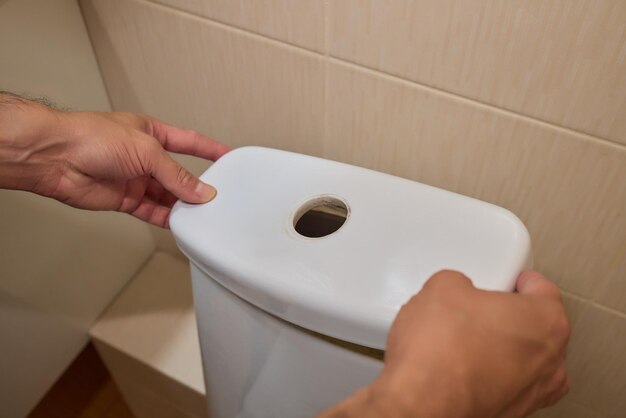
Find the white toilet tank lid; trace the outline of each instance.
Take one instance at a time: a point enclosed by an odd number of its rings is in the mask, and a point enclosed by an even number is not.
[[[171,229],[181,250],[208,276],[248,302],[271,314],[302,327],[346,341],[383,350],[388,330],[401,305],[417,292],[431,275],[442,269],[457,269],[470,277],[476,287],[489,290],[512,291],[518,274],[530,264],[530,237],[522,222],[508,210],[482,201],[401,178],[350,165],[299,154],[259,147],[243,147],[226,154],[202,175],[200,179],[218,188],[217,198],[207,204],[195,205],[179,202],[174,206],[170,220]],[[348,211],[345,222],[335,233],[319,238],[302,237],[293,226],[304,210],[321,201],[340,205],[344,203]],[[340,220],[342,214],[330,216]]]

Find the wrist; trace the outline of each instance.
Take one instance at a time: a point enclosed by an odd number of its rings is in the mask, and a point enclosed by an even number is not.
[[[0,94],[0,188],[27,190],[37,192],[38,185],[49,179],[54,166],[60,161],[49,156],[51,150],[58,149],[61,141],[55,140],[63,137],[61,131],[61,112],[56,111],[44,105],[9,94]]]
[[[382,416],[392,418],[467,418],[472,416],[468,405],[463,396],[454,395],[455,390],[450,386],[453,382],[438,382],[436,378],[429,381],[424,380],[424,384],[418,384],[414,378],[407,382],[396,376],[391,377],[384,373],[374,382],[325,412],[318,418],[373,418]]]
[[[471,404],[466,392],[464,392],[460,383],[463,379],[456,381],[442,378],[441,374],[434,374],[412,370],[409,374],[403,369],[398,373],[395,369],[392,373],[387,367],[371,386],[372,397],[380,409],[393,412],[387,416],[402,418],[406,417],[429,418],[473,418]]]
[[[319,418],[376,418],[380,417],[397,418],[465,418],[457,413],[452,413],[448,405],[429,400],[425,392],[423,397],[418,389],[410,386],[399,388],[390,385],[379,378],[374,383],[361,389],[345,400],[323,413]]]
[[[385,394],[380,392],[372,385],[363,388],[333,407],[324,412],[319,418],[371,418],[384,416],[391,418],[401,418],[411,416],[405,414],[397,403],[393,402],[389,399],[384,398]]]

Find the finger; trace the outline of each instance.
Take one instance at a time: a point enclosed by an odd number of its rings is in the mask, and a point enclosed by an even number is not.
[[[196,177],[170,157],[166,152],[161,149],[153,153],[150,158],[154,160],[150,163],[150,174],[166,189],[178,198],[189,203],[205,203],[210,201],[216,196],[217,192],[215,188],[202,182]]]
[[[559,371],[555,376],[555,381],[552,385],[552,389],[548,394],[542,406],[543,407],[547,407],[553,405],[566,395],[569,391],[570,387],[569,379],[565,371]]]
[[[546,296],[555,298],[560,300],[560,291],[557,286],[540,273],[533,271],[528,271],[522,273],[518,278],[516,285],[517,292],[521,294]]]
[[[178,199],[177,197],[162,186],[158,181],[151,177],[146,188],[145,195],[152,200],[163,206],[172,207],[173,205]]]
[[[442,288],[454,288],[465,289],[474,288],[474,287],[470,279],[461,272],[452,270],[441,270],[430,277],[428,281],[424,285],[424,289],[429,288],[429,289]]]
[[[218,159],[231,150],[228,146],[208,138],[195,131],[178,128],[167,124],[153,118],[147,118],[152,127],[152,134],[161,144],[168,151],[196,156],[214,161]]]
[[[120,206],[116,209],[121,212],[132,213],[137,208],[144,194],[146,187],[150,180],[150,176],[141,176],[126,182],[122,200]]]
[[[149,199],[144,199],[131,214],[132,215],[144,221],[163,228],[169,228],[169,216],[171,209],[160,205]]]

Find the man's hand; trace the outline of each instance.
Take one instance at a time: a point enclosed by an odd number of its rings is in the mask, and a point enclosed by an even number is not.
[[[442,271],[431,278],[420,293],[414,296],[400,311],[389,333],[384,370],[375,382],[326,413],[325,417],[377,416],[435,418],[517,418],[526,416],[537,409],[553,404],[566,394],[569,387],[565,366],[565,357],[570,328],[557,287],[537,272],[522,273],[517,282],[517,294],[477,290],[463,274],[451,271]]]
[[[177,198],[190,203],[203,203],[215,198],[216,190],[202,182],[172,159],[166,151],[189,154],[214,161],[229,151],[228,147],[192,131],[176,128],[149,117],[127,113],[63,112],[13,96],[0,95],[0,187],[25,190],[53,198],[77,208],[97,210],[114,210],[129,213],[143,220],[167,228],[170,210]]]

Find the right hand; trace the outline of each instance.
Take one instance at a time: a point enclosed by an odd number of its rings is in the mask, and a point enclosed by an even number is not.
[[[553,404],[567,393],[569,386],[565,365],[565,358],[570,328],[558,288],[538,272],[524,272],[517,281],[517,294],[478,290],[464,274],[452,271],[443,271],[434,275],[425,285],[422,291],[413,297],[401,310],[390,330],[385,358],[385,368],[377,380],[367,389],[382,402],[393,404],[398,416],[485,418],[516,418],[526,416],[537,409]]]
[[[138,218],[167,229],[171,208],[178,198],[189,203],[205,203],[214,198],[217,192],[212,186],[205,184],[170,157],[165,150],[196,156],[215,161],[229,151],[229,147],[192,131],[171,126],[148,116],[129,113],[85,112],[63,112],[17,97],[0,94],[0,188],[25,190],[56,199],[74,207],[93,210],[113,210],[129,213]]]

